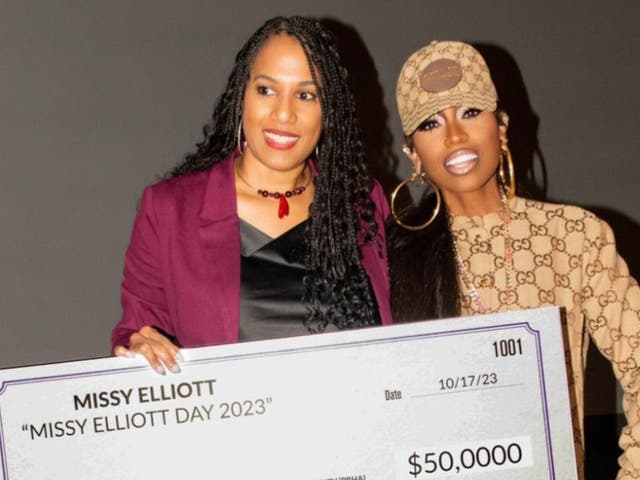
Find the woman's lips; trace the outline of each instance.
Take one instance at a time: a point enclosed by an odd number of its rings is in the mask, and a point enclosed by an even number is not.
[[[464,150],[458,150],[449,155],[445,160],[444,165],[445,169],[450,173],[454,175],[464,175],[473,169],[478,162],[478,154],[472,150],[462,149]]]
[[[272,129],[264,130],[263,133],[266,142],[268,146],[275,149],[282,150],[287,150],[293,147],[299,139],[299,136],[291,133]]]

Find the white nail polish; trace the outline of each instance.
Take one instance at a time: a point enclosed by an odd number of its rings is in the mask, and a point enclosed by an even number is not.
[[[164,367],[161,365],[160,365],[155,368],[155,370],[156,372],[161,375],[166,375],[166,371]]]
[[[179,362],[183,362],[184,360],[184,358],[181,351],[178,351],[175,355],[175,359]]]
[[[170,369],[172,373],[177,374],[181,372],[181,371],[180,367],[176,364],[174,364]]]

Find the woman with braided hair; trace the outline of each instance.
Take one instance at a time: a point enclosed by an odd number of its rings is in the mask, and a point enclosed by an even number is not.
[[[112,350],[118,355],[143,354],[157,372],[178,371],[179,348],[295,335],[390,323],[384,225],[388,210],[381,188],[367,173],[354,102],[333,37],[315,20],[303,17],[278,17],[265,22],[239,51],[225,90],[218,100],[210,122],[204,129],[204,140],[163,180],[144,189],[126,256],[121,292],[122,316],[111,335]]]
[[[613,233],[606,223],[591,213],[576,206],[551,204],[525,199],[515,195],[514,170],[507,143],[508,116],[497,108],[497,94],[485,61],[470,44],[441,40],[430,44],[411,54],[400,72],[396,93],[405,141],[404,151],[413,164],[414,174],[398,187],[413,181],[432,184],[437,199],[430,204],[436,208],[430,211],[427,203],[404,214],[395,210],[395,192],[392,196],[391,209],[396,222],[390,221],[388,230],[391,300],[394,321],[407,321],[533,308],[548,305],[561,306],[565,312],[571,396],[578,454],[583,446],[582,426],[584,370],[588,345],[590,338],[610,362],[624,390],[623,406],[628,424],[622,430],[619,479],[640,478],[640,289],[616,249]]]

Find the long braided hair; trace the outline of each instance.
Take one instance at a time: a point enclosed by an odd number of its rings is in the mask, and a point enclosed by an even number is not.
[[[391,307],[394,322],[399,323],[440,318],[455,317],[460,315],[460,292],[458,284],[455,257],[453,253],[453,239],[445,212],[441,212],[428,227],[418,231],[410,231],[398,225],[392,217],[386,221],[387,244],[389,264]],[[400,215],[404,223],[415,225],[422,223],[432,213],[435,201],[433,194],[421,199],[418,206],[403,211]]]
[[[236,133],[242,117],[244,92],[253,60],[264,41],[272,35],[283,34],[292,35],[300,42],[309,64],[309,69],[319,94],[323,125],[318,147],[320,153],[317,163],[318,170],[315,179],[315,192],[305,233],[305,259],[306,273],[303,281],[305,289],[304,301],[307,306],[307,314],[304,323],[310,332],[322,332],[330,322],[340,328],[355,328],[379,323],[377,307],[367,276],[360,262],[359,238],[369,243],[378,232],[374,217],[375,207],[369,195],[372,180],[367,172],[355,102],[347,84],[347,74],[332,36],[317,20],[306,17],[273,17],[256,31],[238,53],[225,90],[217,101],[210,122],[203,127],[204,140],[198,144],[195,152],[186,155],[185,160],[171,171],[171,177],[207,169],[230,155],[236,145]]]

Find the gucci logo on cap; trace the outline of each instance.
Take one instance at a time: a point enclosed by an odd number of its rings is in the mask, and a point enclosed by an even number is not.
[[[419,77],[420,86],[426,91],[431,92],[442,92],[450,89],[459,83],[462,78],[462,69],[459,63],[450,59],[440,59],[432,62],[423,69]]]

